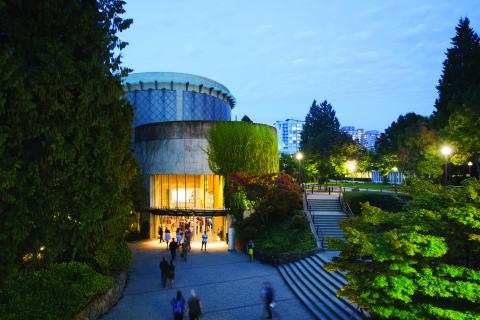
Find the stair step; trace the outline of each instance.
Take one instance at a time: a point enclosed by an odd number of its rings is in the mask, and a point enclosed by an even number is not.
[[[343,318],[339,316],[335,309],[326,301],[325,296],[321,294],[318,290],[312,291],[310,287],[306,284],[304,279],[298,276],[297,270],[293,269],[291,265],[289,264],[283,266],[287,272],[292,280],[296,283],[305,296],[308,298],[308,302],[316,307],[319,311],[325,315],[319,319],[329,319],[334,320]]]
[[[330,301],[339,309],[346,315],[348,315],[347,319],[351,316],[355,318],[356,307],[350,303],[346,299],[337,297],[337,291],[341,288],[336,288],[332,286],[328,279],[329,275],[328,274],[322,278],[317,276],[317,274],[312,272],[301,263],[298,261],[294,263],[297,269],[301,271],[306,280],[320,292],[324,293],[325,297]]]
[[[327,314],[322,310],[321,310],[312,302],[310,297],[308,297],[297,283],[293,280],[289,274],[289,272],[285,269],[284,265],[280,265],[278,268],[282,276],[294,293],[300,300],[312,313],[317,319],[325,319],[336,320],[329,315],[331,314]]]

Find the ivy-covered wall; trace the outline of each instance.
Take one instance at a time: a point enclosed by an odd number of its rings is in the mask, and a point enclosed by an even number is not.
[[[275,129],[267,125],[244,122],[220,122],[210,130],[207,137],[209,144],[207,152],[208,156],[209,166],[214,173],[227,176],[234,173],[243,172],[250,176],[271,173],[277,173],[279,170],[279,160],[277,139]]]

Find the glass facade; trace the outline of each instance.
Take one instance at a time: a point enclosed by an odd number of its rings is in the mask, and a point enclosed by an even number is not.
[[[176,121],[176,91],[163,89],[161,90],[139,90],[127,92],[126,95],[127,100],[134,106],[134,112],[135,114],[133,126],[134,128],[141,125],[158,122],[167,121]]]
[[[222,176],[218,175],[154,175],[150,177],[151,181],[151,207],[156,208],[189,209],[214,209],[219,210],[224,209],[223,196],[224,181]]]
[[[229,103],[213,96],[206,94],[189,91],[183,91],[183,120],[217,120],[230,121],[231,117],[231,109]]]
[[[182,114],[177,116],[177,94],[175,90],[169,90],[165,89],[157,90],[150,89],[148,90],[136,90],[126,92],[126,98],[134,107],[134,119],[133,128],[137,127],[141,125],[159,122],[165,122],[181,120],[189,121],[190,120],[210,120],[231,121],[231,108],[228,102],[216,97],[207,94],[190,91],[183,91],[183,97]]]

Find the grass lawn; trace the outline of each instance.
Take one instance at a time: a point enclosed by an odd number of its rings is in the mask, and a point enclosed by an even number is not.
[[[352,183],[351,181],[349,182],[344,182],[342,187],[356,187],[362,189],[384,190],[393,190],[393,185],[389,184],[382,184],[367,182],[356,182]],[[342,183],[340,182],[328,182],[327,185],[332,186],[338,186],[342,185]]]

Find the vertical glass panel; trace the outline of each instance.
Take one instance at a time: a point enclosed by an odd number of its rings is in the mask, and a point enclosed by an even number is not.
[[[186,208],[187,201],[188,201],[185,184],[185,175],[176,175],[177,179],[177,190],[175,194],[174,192],[174,196],[177,200],[178,208],[182,209]]]
[[[195,200],[197,191],[195,188],[195,176],[193,175],[186,175],[186,189],[187,199],[186,208],[192,209],[195,208]]]
[[[206,191],[205,199],[205,208],[209,209],[213,209],[214,207],[214,175],[206,175],[206,180],[205,193]]]
[[[168,175],[161,175],[161,208],[168,208],[169,206],[169,190],[168,179]]]

